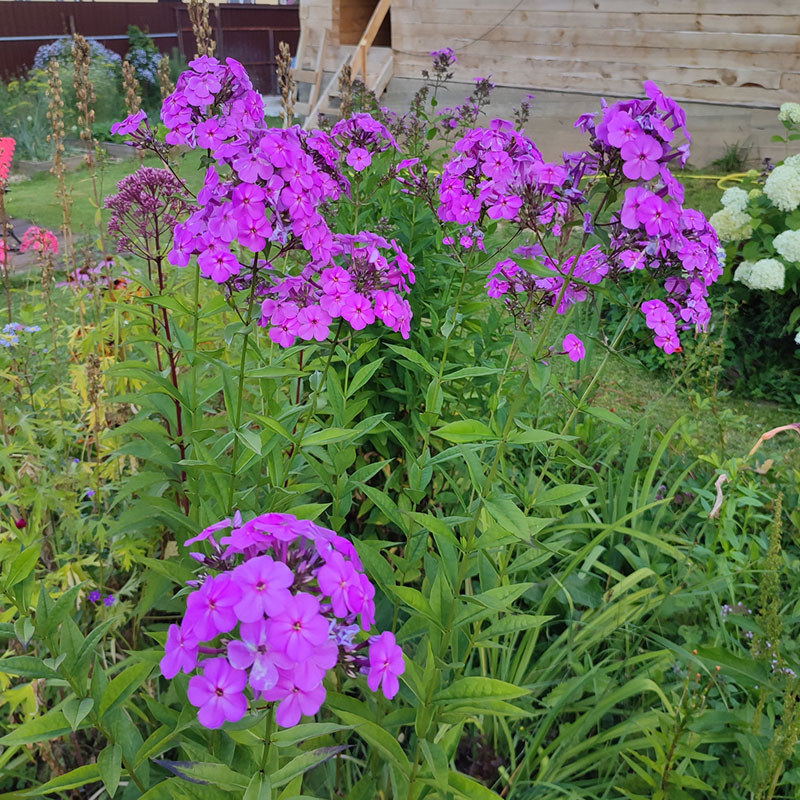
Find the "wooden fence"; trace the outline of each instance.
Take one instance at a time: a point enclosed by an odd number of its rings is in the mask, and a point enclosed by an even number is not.
[[[74,2],[0,2],[0,77],[19,74],[32,65],[38,47],[62,35],[77,32],[96,40],[123,56],[128,48],[127,27],[135,24],[149,32],[159,49],[168,54],[176,47],[189,58],[193,57],[195,45],[187,8],[179,2],[140,3],[136,2],[92,3]],[[299,14],[297,6],[213,5],[210,21],[215,31],[218,56],[235,58],[245,65],[259,91],[268,95],[277,92],[275,72],[277,47],[281,41],[287,41],[294,54],[299,36]]]

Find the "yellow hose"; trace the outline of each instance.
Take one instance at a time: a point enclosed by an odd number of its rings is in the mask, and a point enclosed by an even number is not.
[[[715,180],[718,188],[722,189],[726,188],[725,184],[729,182],[738,183],[747,177],[753,177],[754,170],[742,173],[733,173],[726,175],[708,175],[688,173],[679,176],[684,179]]]

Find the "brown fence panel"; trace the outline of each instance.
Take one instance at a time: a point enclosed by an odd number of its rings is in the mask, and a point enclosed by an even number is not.
[[[189,59],[194,55],[195,45],[187,8],[179,2],[138,3],[134,2],[96,3],[68,2],[15,2],[0,2],[0,76],[18,75],[31,66],[38,47],[60,36],[77,32],[96,40],[123,56],[128,49],[127,28],[132,24],[149,31],[159,49],[167,54],[177,46]],[[275,55],[279,41],[288,41],[294,54],[299,36],[299,13],[298,6],[212,5],[210,20],[215,29],[219,57],[234,57],[243,63],[250,73],[256,88],[264,94],[276,92]]]

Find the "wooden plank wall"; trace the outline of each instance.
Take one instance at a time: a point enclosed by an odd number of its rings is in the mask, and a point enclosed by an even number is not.
[[[497,85],[622,96],[641,93],[642,81],[651,79],[676,98],[729,104],[773,107],[787,101],[800,101],[800,0],[629,0],[394,0],[390,13],[396,77],[416,78],[430,63],[429,52],[449,45],[457,52],[456,80],[470,81],[476,76],[490,75]],[[321,6],[326,0],[313,0]]]

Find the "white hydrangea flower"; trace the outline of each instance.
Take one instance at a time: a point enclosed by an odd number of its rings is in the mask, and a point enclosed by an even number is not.
[[[791,165],[786,163],[775,168],[768,177],[764,186],[764,192],[773,204],[782,211],[791,212],[800,205],[800,173]]]
[[[724,207],[733,209],[737,211],[744,211],[747,205],[749,197],[747,191],[738,187],[732,187],[725,190],[721,198],[721,202]]]
[[[716,230],[720,240],[728,242],[745,240],[750,238],[753,233],[750,216],[746,213],[731,206],[727,206],[714,213],[709,220],[710,225]]]
[[[783,165],[788,166],[800,172],[800,153],[788,157],[783,161]]]
[[[761,196],[762,196],[763,192],[760,188],[754,188],[749,191],[748,195],[750,199],[756,199]]]
[[[800,263],[800,230],[786,230],[777,235],[773,240],[773,244],[777,252],[788,261],[795,263]]]
[[[753,267],[754,262],[744,260],[739,264],[734,273],[733,279],[740,282],[749,287],[749,277]]]
[[[767,258],[755,262],[752,266],[747,277],[747,281],[741,281],[750,288],[756,290],[763,290],[776,291],[784,288],[785,278],[785,267],[782,262],[775,259]]]
[[[795,342],[799,347],[800,345],[800,330],[797,331],[795,338]]]
[[[788,102],[781,105],[779,110],[778,119],[781,121],[788,121],[795,124],[800,123],[800,104],[791,102]]]

